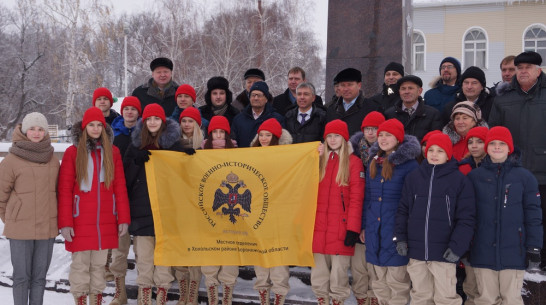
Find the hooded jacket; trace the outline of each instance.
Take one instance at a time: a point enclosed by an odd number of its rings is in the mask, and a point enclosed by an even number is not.
[[[35,162],[23,154],[19,155],[11,151],[0,163],[0,218],[5,225],[3,235],[10,239],[29,240],[42,240],[56,237],[58,235],[57,220],[57,180],[59,169],[59,160],[54,156],[49,136],[47,132],[43,142],[47,142],[51,148],[50,159],[43,163]],[[16,142],[31,142],[21,131],[21,125],[18,125],[13,133],[12,140],[14,146]]]
[[[285,123],[284,117],[275,111],[270,102],[267,102],[261,115],[256,119],[253,117],[251,105],[249,105],[233,119],[233,123],[231,127],[231,133],[232,139],[236,140],[238,147],[249,147],[252,140],[261,124],[268,119],[273,118],[277,119],[280,124],[284,127]]]
[[[513,136],[514,146],[519,147],[522,152],[522,165],[533,173],[538,181],[539,185],[546,185],[546,120],[544,119],[546,115],[546,74],[541,72],[536,85],[527,93],[523,92],[520,87],[515,76],[510,83],[502,83],[499,87],[490,115],[489,120],[490,126],[503,126],[508,128]]]
[[[124,124],[124,120],[123,116],[119,116],[112,122],[111,127],[114,133],[114,139],[113,143],[120,151],[121,156],[123,157],[131,141],[131,134],[135,127],[127,128]]]
[[[141,104],[141,108],[143,109],[149,104],[157,103],[162,106],[164,110],[167,117],[171,116],[177,104],[175,96],[176,91],[179,85],[175,82],[171,80],[171,81],[163,91],[158,88],[154,83],[153,78],[150,78],[146,83],[134,89],[131,95],[137,97]]]
[[[471,181],[458,170],[457,161],[452,158],[446,163],[438,165],[430,165],[426,159],[421,164],[419,168],[409,173],[405,179],[402,195],[396,216],[396,224],[395,237],[397,242],[406,241],[408,245],[408,258],[424,261],[434,261],[447,262],[442,256],[449,247],[459,258],[468,251],[474,231],[475,221],[475,206],[474,191]]]
[[[339,167],[339,157],[337,153],[331,152],[329,158],[325,171],[324,178],[320,181],[318,191],[316,215],[313,238],[313,253],[317,253],[331,255],[342,255],[353,256],[355,247],[344,246],[344,241],[348,230],[355,232],[360,232],[361,224],[362,205],[364,193],[364,169],[361,161],[350,150],[349,161],[349,186],[341,186],[336,183],[336,177]]]
[[[424,98],[425,104],[430,106],[442,113],[446,104],[455,99],[456,93],[461,89],[457,82],[454,86],[444,85],[441,77],[437,77],[438,80],[433,82],[430,89],[424,94]]]
[[[279,139],[279,145],[286,145],[291,144],[293,143],[293,139],[291,135],[287,130],[283,128],[282,131],[281,136]],[[256,135],[252,141],[251,140],[250,146],[252,147],[257,140],[258,142],[258,134],[256,134]]]
[[[441,130],[443,126],[440,113],[432,107],[425,104],[420,96],[417,101],[419,103],[415,112],[410,117],[408,113],[402,110],[402,100],[398,100],[394,106],[388,109],[385,113],[386,120],[394,118],[399,120],[404,126],[405,133],[415,136],[419,141],[429,132],[433,130]]]
[[[127,189],[131,211],[131,224],[128,231],[133,235],[138,236],[155,236],[153,217],[149,197],[145,165],[136,164],[135,160],[137,155],[140,150],[141,140],[141,134],[143,126],[142,120],[139,120],[131,136],[133,141],[129,146],[123,161],[127,179]],[[161,150],[184,151],[180,141],[180,127],[176,122],[169,118],[166,121],[166,128],[161,134],[158,142]]]
[[[294,139],[294,143],[300,143],[316,141],[322,141],[326,122],[326,110],[312,106],[310,117],[306,119],[303,125],[298,120],[298,107],[289,110],[286,114],[286,128],[290,133]]]
[[[75,235],[72,242],[65,241],[65,247],[67,251],[72,252],[95,250],[113,249],[118,248],[118,224],[130,224],[130,215],[122,160],[119,150],[116,146],[112,146],[114,169],[114,179],[108,189],[103,182],[99,182],[99,172],[101,153],[94,140],[87,140],[87,150],[94,166],[91,190],[87,192],[80,190],[80,186],[76,181],[76,159],[78,142],[84,131],[79,128],[82,122],[78,122],[72,130],[73,144],[65,151],[60,168],[58,184],[58,228],[73,227]],[[109,140],[113,141],[113,131],[107,124],[106,129]]]
[[[366,181],[363,212],[362,213],[362,228],[365,232],[366,258],[368,262],[378,266],[403,266],[408,264],[408,258],[398,255],[396,249],[396,245],[393,240],[395,225],[395,218],[401,197],[404,180],[408,174],[419,166],[415,159],[421,152],[420,144],[416,137],[409,135],[405,135],[404,140],[399,146],[397,150],[391,153],[387,158],[394,166],[393,177],[389,180],[385,180],[381,175],[382,165],[377,165],[377,174],[375,178],[371,178],[370,173],[370,163],[368,163],[366,174]],[[370,152],[370,162],[377,154],[379,150],[378,141],[372,145]]]
[[[351,137],[349,141],[351,143],[353,150],[354,155],[360,158],[362,162],[364,167],[366,167],[368,163],[369,159],[369,153],[371,146],[365,138],[364,133],[361,131],[356,133],[352,136]]]
[[[521,166],[520,154],[517,149],[502,163],[492,163],[490,157],[486,156],[479,167],[471,171],[468,176],[474,186],[477,212],[475,236],[471,246],[469,260],[472,267],[492,269],[498,271],[508,269],[517,269],[522,270],[526,268],[526,253],[528,248],[542,248],[543,242],[542,213],[537,180],[529,171]]]

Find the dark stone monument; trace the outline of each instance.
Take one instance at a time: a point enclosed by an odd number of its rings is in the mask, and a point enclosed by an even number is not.
[[[408,74],[410,70],[411,47],[412,17],[411,0],[330,0],[328,10],[328,27],[326,65],[326,102],[333,94],[333,78],[340,71],[348,67],[359,69],[363,75],[362,89],[366,98],[379,92],[382,88],[384,67],[392,60],[403,64]]]

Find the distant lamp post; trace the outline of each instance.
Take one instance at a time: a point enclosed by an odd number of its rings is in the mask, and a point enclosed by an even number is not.
[[[127,73],[128,69],[127,62],[127,37],[129,33],[128,25],[125,21],[123,26],[124,32],[124,95],[125,97],[128,96],[128,88],[127,90],[128,84],[128,80]]]

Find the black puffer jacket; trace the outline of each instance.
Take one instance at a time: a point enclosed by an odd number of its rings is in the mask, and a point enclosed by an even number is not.
[[[129,229],[131,235],[140,236],[155,236],[153,218],[148,191],[145,166],[136,164],[135,160],[137,155],[140,150],[141,140],[142,122],[140,119],[131,135],[132,142],[129,146],[123,159],[131,214],[131,223]],[[167,119],[166,128],[161,135],[159,141],[160,150],[184,151],[180,141],[180,127],[173,119]]]
[[[522,152],[522,161],[523,167],[529,169],[536,177],[540,185],[546,185],[546,85],[546,75],[543,71],[538,79],[537,84],[527,93],[522,91],[515,76],[510,83],[502,83],[499,87],[490,113],[489,122],[489,126],[506,126],[510,131],[514,141],[514,146],[519,147]]]
[[[382,92],[375,95],[370,98],[370,101],[380,106],[379,112],[384,114],[386,110],[395,105],[395,104],[400,98],[397,85],[396,84],[389,86],[383,84]]]
[[[298,108],[294,108],[288,111],[285,116],[286,118],[285,122],[287,131],[288,130],[293,138],[293,143],[300,143],[316,141],[322,141],[325,126],[326,122],[326,111],[320,108],[313,106],[310,117],[309,116],[302,126],[298,120]]]
[[[410,117],[408,113],[402,110],[402,101],[400,100],[392,107],[385,112],[386,119],[390,119],[394,118],[403,123],[406,134],[415,135],[420,142],[424,136],[429,132],[433,130],[442,130],[443,125],[440,112],[434,108],[425,104],[420,96],[419,98],[419,104],[414,114]]]

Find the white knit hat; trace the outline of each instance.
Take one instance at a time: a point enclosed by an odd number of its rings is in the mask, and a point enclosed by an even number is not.
[[[48,123],[46,117],[42,114],[38,112],[33,112],[28,114],[23,118],[21,131],[26,134],[27,130],[33,126],[37,126],[43,128],[47,133],[48,129]]]

